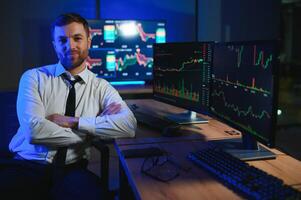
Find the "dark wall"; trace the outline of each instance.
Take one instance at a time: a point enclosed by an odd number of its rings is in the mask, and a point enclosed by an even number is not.
[[[279,28],[281,4],[281,0],[254,0],[246,2],[239,0],[227,0],[222,3],[223,10],[222,11],[222,30],[225,34],[223,36],[222,40],[226,41],[241,40],[254,40],[275,39],[279,38]]]
[[[238,0],[199,0],[199,7],[198,5],[199,14],[198,39],[201,40],[230,41],[254,40],[279,39],[279,29],[281,6],[281,1],[279,0]]]
[[[222,34],[221,31],[221,19],[222,21],[221,13],[222,9],[221,4],[222,4],[222,0],[199,0],[198,7],[198,25],[199,23],[198,30],[198,40],[201,41],[221,41]]]
[[[293,62],[297,62],[300,67],[301,65],[301,58],[300,54],[301,50],[301,36],[300,38],[301,32],[301,2],[300,0],[300,4],[294,8],[293,13],[292,32],[293,42],[294,40],[292,47],[292,58]]]
[[[51,20],[61,13],[66,12],[77,12],[88,18],[92,18],[96,15],[95,0],[89,0],[82,1],[78,0],[69,1],[49,0],[31,0],[23,1],[11,0],[2,2],[1,3],[0,11],[1,15],[1,25],[0,38],[2,38],[0,52],[1,57],[0,62],[0,91],[16,90],[18,86],[18,82],[22,72],[31,67],[42,65],[56,62],[56,57],[52,48],[49,30],[48,30]]]
[[[166,20],[167,24],[167,42],[184,41],[193,41],[196,39],[195,30],[195,0],[149,0],[145,1],[139,0],[102,0],[100,7],[100,12],[101,18],[126,19],[160,20]]]

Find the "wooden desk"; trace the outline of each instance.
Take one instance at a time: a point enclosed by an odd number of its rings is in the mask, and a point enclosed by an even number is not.
[[[186,157],[189,152],[194,151],[207,140],[212,140],[230,138],[237,138],[237,135],[229,135],[224,131],[231,128],[215,120],[211,119],[208,124],[203,124],[197,125],[198,129],[194,127],[193,131],[198,132],[200,136],[196,138],[190,135],[172,138],[168,138],[160,137],[159,133],[153,130],[149,130],[145,127],[139,126],[137,131],[137,135],[135,139],[117,139],[115,142],[115,147],[118,153],[120,161],[120,199],[145,199],[149,200],[168,199],[178,200],[183,199],[239,199],[243,198],[226,187],[209,173],[202,169],[197,167],[190,161]],[[143,148],[149,146],[155,146],[165,150],[173,155],[171,157],[183,166],[192,168],[187,172],[180,170],[180,176],[168,183],[164,183],[153,179],[141,173],[140,171],[144,158],[124,158],[121,152],[122,150],[134,148]],[[301,191],[301,162],[275,149],[270,149],[277,155],[276,159],[271,160],[251,161],[248,163],[281,179],[287,184]],[[172,112],[170,107],[163,104],[159,106],[159,111]],[[158,102],[152,102],[152,100],[144,100],[143,103],[147,102],[157,106]],[[158,112],[158,110],[149,109],[153,112]],[[188,131],[191,127],[187,127]],[[179,110],[175,109],[176,113]]]
[[[120,194],[122,199],[122,195],[129,199],[128,194],[124,194],[124,191],[129,192],[127,191],[131,190],[135,199],[148,199],[146,200],[171,199],[175,200],[186,199],[242,199],[237,194],[230,190],[206,171],[193,165],[194,164],[185,158],[190,151],[195,151],[204,142],[200,141],[184,141],[182,142],[156,143],[149,144],[127,145],[117,146],[117,150],[120,156],[120,160],[123,171],[120,175],[124,177],[119,180],[124,180],[125,176],[129,186],[123,183]],[[165,150],[173,154],[173,159],[174,159],[183,166],[192,168],[189,172],[181,171],[180,169],[180,176],[173,180],[167,183],[164,183],[153,179],[141,173],[140,170],[144,158],[137,158],[125,159],[120,153],[121,150],[133,148],[142,148],[148,146],[155,146]],[[276,159],[259,161],[251,161],[250,164],[271,174],[282,179],[285,183],[294,187],[301,191],[301,162],[279,152]]]

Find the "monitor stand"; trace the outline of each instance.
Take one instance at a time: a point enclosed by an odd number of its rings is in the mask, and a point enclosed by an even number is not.
[[[208,120],[205,119],[200,117],[197,117],[196,112],[190,111],[188,110],[187,112],[176,114],[171,114],[166,116],[167,119],[175,123],[180,124],[191,124],[204,123],[208,123]]]
[[[241,160],[247,161],[254,160],[275,159],[276,155],[272,152],[263,146],[258,143],[254,138],[247,134],[242,134],[242,138],[228,139],[209,141],[217,145],[227,152]]]

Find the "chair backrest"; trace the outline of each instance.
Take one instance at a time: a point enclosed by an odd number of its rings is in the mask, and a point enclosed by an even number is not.
[[[0,154],[1,156],[10,154],[9,153],[8,146],[11,139],[15,134],[19,126],[19,124],[16,111],[16,106],[17,92],[0,92]]]

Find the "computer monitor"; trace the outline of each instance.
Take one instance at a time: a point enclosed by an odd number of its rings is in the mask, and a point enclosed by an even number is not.
[[[196,116],[196,112],[200,113],[207,114],[209,107],[209,87],[211,74],[212,60],[213,42],[185,42],[181,43],[175,43],[155,44],[154,49],[153,85],[153,95],[154,99],[160,101],[187,109],[189,112],[182,114],[165,116],[170,120],[179,124],[198,123],[205,123],[209,121]]]
[[[153,65],[153,43],[162,43],[166,42],[166,30],[164,21],[128,20],[108,20],[87,20],[90,26],[92,42],[87,61],[90,70],[97,74],[97,76],[105,79],[109,81],[113,84],[117,82],[126,84],[129,83],[143,83],[151,81],[153,77],[152,71]]]
[[[277,45],[276,41],[251,41],[249,42],[236,42],[216,43],[214,47],[213,56],[213,63],[210,93],[210,111],[214,116],[240,131],[243,137],[243,145],[240,150],[235,147],[231,153],[237,153],[237,157],[246,160],[275,157],[274,155],[258,146],[257,141],[258,141],[270,147],[274,146],[277,111],[277,69],[278,65],[277,58]]]

